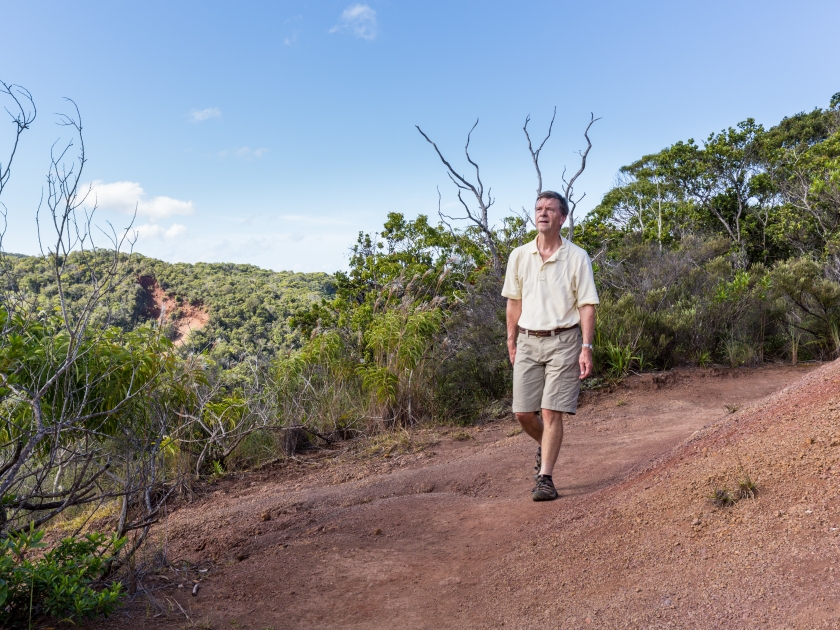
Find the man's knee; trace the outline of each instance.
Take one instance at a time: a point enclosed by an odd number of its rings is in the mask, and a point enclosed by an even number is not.
[[[520,424],[524,426],[527,425],[534,425],[540,423],[539,418],[536,412],[516,412],[515,415]]]
[[[547,409],[543,409],[541,413],[543,423],[547,425],[552,425],[558,423],[562,424],[563,417],[564,413],[559,411],[551,410]]]

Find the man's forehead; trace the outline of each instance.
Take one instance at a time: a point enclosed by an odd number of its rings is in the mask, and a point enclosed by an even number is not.
[[[552,198],[545,197],[537,200],[535,207],[538,208],[542,206],[555,206],[559,210],[561,206],[559,200]]]

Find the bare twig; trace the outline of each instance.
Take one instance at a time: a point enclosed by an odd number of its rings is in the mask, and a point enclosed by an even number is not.
[[[539,156],[546,142],[550,138],[556,114],[556,107],[555,105],[547,134],[535,152],[533,148],[530,136],[527,127],[530,120],[530,113],[526,118],[523,130],[527,138],[529,151],[536,171],[538,183],[537,190],[537,196],[539,196],[542,191],[542,174],[539,165]]]
[[[464,209],[466,216],[460,217],[452,217],[439,212],[442,220],[467,220],[477,227],[482,235],[490,252],[494,269],[497,275],[501,276],[502,266],[492,227],[489,222],[489,210],[495,201],[490,194],[492,190],[488,188],[485,195],[485,188],[481,179],[479,166],[471,157],[469,153],[469,146],[472,133],[478,124],[478,118],[468,133],[465,148],[466,158],[469,164],[475,168],[475,183],[471,182],[464,176],[457,172],[451,164],[443,155],[437,146],[420,127],[415,125],[419,132],[434,148],[440,160],[446,167],[448,176],[458,190],[457,193],[458,199]],[[472,194],[478,207],[476,211],[464,199],[462,195],[464,191]]]
[[[565,186],[564,190],[564,194],[569,204],[569,214],[567,220],[569,240],[573,242],[574,238],[575,218],[574,214],[577,204],[585,198],[585,193],[578,199],[574,199],[574,185],[577,179],[581,176],[585,169],[588,155],[592,147],[592,143],[588,134],[593,124],[602,118],[595,118],[592,112],[590,120],[584,132],[584,136],[587,142],[587,148],[578,152],[581,158],[580,169],[567,181],[565,178],[565,168],[561,178]]]

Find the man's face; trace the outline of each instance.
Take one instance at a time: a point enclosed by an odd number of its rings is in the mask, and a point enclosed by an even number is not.
[[[566,214],[562,214],[560,203],[557,199],[545,198],[540,198],[537,202],[535,210],[535,221],[537,229],[541,234],[548,235],[555,235],[559,234],[560,229],[566,218]]]

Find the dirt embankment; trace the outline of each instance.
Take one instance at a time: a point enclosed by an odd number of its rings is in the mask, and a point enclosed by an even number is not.
[[[158,544],[191,569],[167,570],[155,582],[154,604],[139,600],[101,627],[139,628],[180,627],[187,621],[211,628],[810,628],[840,628],[840,491],[840,362],[823,366],[769,367],[752,370],[689,370],[631,378],[615,390],[588,394],[577,416],[570,420],[554,479],[562,498],[549,504],[530,501],[534,444],[507,418],[465,430],[416,434],[413,449],[394,443],[387,456],[311,455],[272,470],[218,482],[202,498],[175,511],[157,530]],[[718,507],[708,498],[718,489],[736,490],[748,475],[756,485],[757,496]],[[201,581],[196,597],[190,595],[193,580]]]
[[[201,304],[195,304],[184,301],[180,302],[174,297],[165,293],[155,277],[147,276],[139,276],[138,282],[144,290],[144,315],[149,318],[158,320],[172,325],[173,331],[172,341],[177,346],[183,345],[191,331],[202,329],[209,322],[209,315]]]

